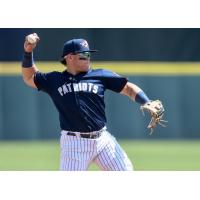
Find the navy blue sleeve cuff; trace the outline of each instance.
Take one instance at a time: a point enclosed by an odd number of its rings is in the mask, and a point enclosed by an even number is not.
[[[140,91],[140,92],[136,94],[135,101],[138,103],[142,104],[142,105],[150,101],[150,100],[147,96],[143,91]]]

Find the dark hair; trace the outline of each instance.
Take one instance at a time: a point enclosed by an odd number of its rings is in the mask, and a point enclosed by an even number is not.
[[[66,61],[65,58],[61,58],[60,61],[63,65],[66,65]]]

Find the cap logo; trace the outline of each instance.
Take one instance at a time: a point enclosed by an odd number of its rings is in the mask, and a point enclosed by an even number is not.
[[[83,41],[79,44],[82,46],[86,48],[88,48],[89,45],[88,45],[87,41]]]

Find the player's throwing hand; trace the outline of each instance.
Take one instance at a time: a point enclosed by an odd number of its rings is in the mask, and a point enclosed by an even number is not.
[[[38,35],[36,34],[38,33],[34,33],[29,35],[28,34],[25,38],[24,47],[25,52],[32,52],[36,46],[40,39]]]

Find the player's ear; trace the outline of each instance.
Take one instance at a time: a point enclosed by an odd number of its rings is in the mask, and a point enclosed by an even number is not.
[[[72,54],[69,54],[64,57],[66,59],[72,60],[73,58]]]
[[[66,63],[70,60],[69,55],[67,55],[63,58],[65,59]]]

